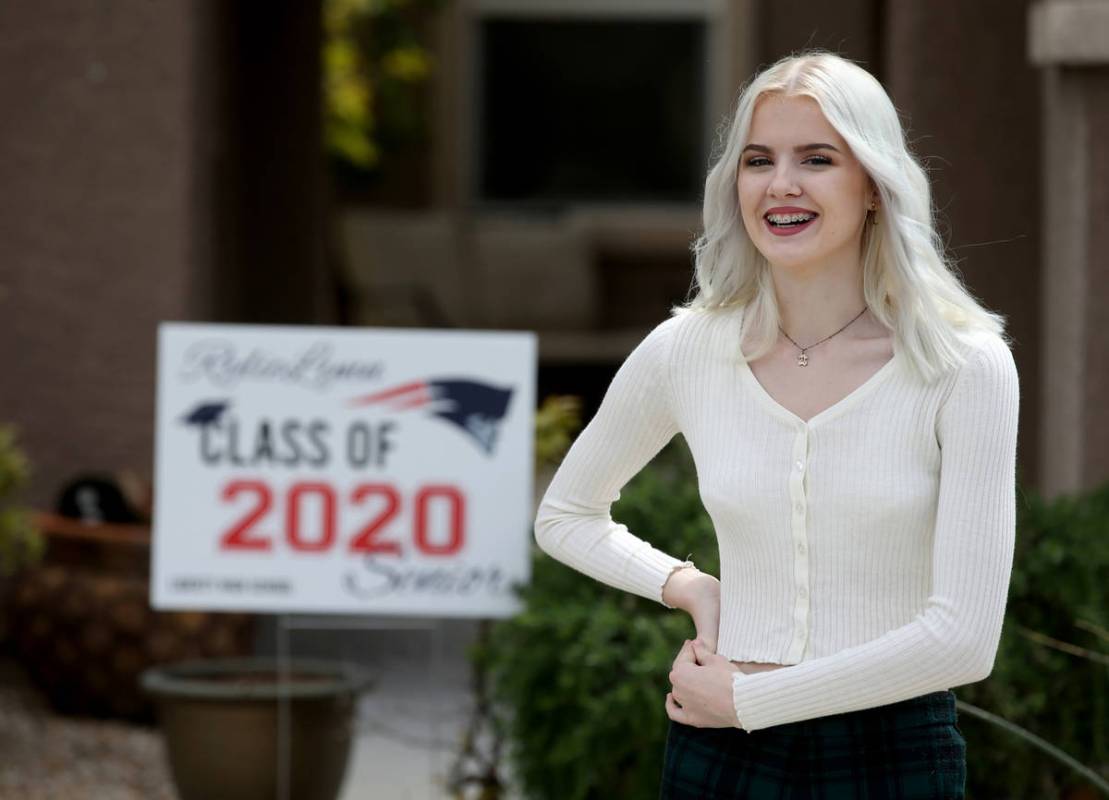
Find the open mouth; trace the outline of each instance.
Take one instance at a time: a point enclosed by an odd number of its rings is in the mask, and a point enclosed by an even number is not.
[[[764,215],[764,220],[772,232],[778,235],[788,235],[796,233],[808,227],[819,215],[812,213],[794,213],[792,214],[770,214]]]
[[[795,214],[772,214],[764,215],[769,224],[775,227],[785,228],[801,226],[815,219],[818,215],[814,213],[799,213]]]

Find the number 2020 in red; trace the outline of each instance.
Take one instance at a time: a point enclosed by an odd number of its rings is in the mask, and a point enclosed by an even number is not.
[[[275,511],[283,523],[284,541],[292,550],[302,552],[328,552],[336,545],[339,498],[334,488],[326,482],[296,482],[289,487],[282,498],[278,497],[279,508]],[[464,544],[465,496],[457,486],[437,484],[422,486],[413,494],[412,543],[421,554],[432,556],[451,556],[457,554]],[[255,480],[235,480],[226,484],[221,491],[221,499],[227,504],[245,497],[253,500],[250,506],[220,537],[220,549],[224,551],[268,552],[274,550],[274,540],[271,534],[257,527],[274,510],[275,493],[266,482]],[[401,511],[401,497],[396,487],[385,483],[363,483],[353,487],[346,499],[350,506],[360,506],[379,498],[384,501],[382,508],[351,535],[345,546],[349,553],[402,555],[401,542],[385,539],[386,527]],[[444,504],[447,518],[446,541],[431,541],[429,518],[434,504]],[[319,516],[312,538],[305,534],[304,515],[314,507]],[[317,502],[305,504],[311,498]]]

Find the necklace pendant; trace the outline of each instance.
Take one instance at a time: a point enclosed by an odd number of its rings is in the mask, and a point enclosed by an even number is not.
[[[802,352],[798,357],[797,361],[798,365],[803,367],[807,365],[808,361],[807,353]]]

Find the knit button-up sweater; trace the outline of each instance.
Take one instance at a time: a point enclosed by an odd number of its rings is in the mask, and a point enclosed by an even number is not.
[[[929,384],[915,375],[899,352],[854,391],[806,421],[776,402],[759,383],[740,353],[742,309],[684,313],[661,322],[637,346],[617,371],[595,416],[576,438],[541,500],[533,527],[538,545],[552,557],[608,585],[663,603],[661,588],[679,559],[652,546],[609,515],[622,487],[677,433],[683,433],[694,459],[701,499],[714,524],[720,556],[721,609],[717,652],[731,660],[779,663],[785,668],[732,676],[738,727],[749,730],[879,706],[981,680],[991,673],[1001,633],[1015,542],[1015,472],[1019,385],[1013,357],[1001,337],[981,331],[959,339],[966,362]]]

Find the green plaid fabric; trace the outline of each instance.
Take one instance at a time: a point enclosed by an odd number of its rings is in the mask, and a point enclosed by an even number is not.
[[[780,725],[749,732],[733,728],[697,728],[670,721],[661,780],[660,800],[960,800],[965,797],[966,742],[958,726],[954,694],[951,690],[932,693],[885,706]]]

